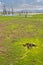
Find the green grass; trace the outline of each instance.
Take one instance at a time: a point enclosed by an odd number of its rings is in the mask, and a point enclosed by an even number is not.
[[[43,65],[43,15],[41,14],[39,15],[32,15],[32,17],[26,17],[28,18],[18,16],[14,17],[14,16],[9,17],[7,16],[0,16],[0,65]],[[28,47],[23,47],[22,43],[23,44],[27,43],[27,42],[31,43],[35,43],[36,45],[36,47],[29,49],[26,48]]]

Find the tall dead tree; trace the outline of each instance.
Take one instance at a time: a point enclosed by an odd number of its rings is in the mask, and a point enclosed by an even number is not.
[[[14,14],[13,10],[13,6],[12,9],[12,16]]]
[[[7,13],[5,4],[3,4],[3,15],[6,15]]]
[[[28,12],[25,12],[25,18],[27,18]]]

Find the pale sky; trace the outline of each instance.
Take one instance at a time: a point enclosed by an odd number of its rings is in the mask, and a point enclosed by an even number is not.
[[[3,3],[7,4],[5,5],[9,7],[13,6],[15,8],[24,8],[22,7],[31,8],[29,9],[33,8],[35,9],[35,8],[39,9],[37,8],[42,9],[43,9],[43,0],[0,0],[0,9],[1,7],[1,6]]]

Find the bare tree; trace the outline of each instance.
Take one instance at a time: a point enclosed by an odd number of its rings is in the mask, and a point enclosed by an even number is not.
[[[25,18],[27,18],[28,12],[25,12]]]
[[[6,7],[4,3],[3,5],[3,13],[4,15],[7,14]]]
[[[13,10],[13,6],[12,9],[12,16],[14,14]]]

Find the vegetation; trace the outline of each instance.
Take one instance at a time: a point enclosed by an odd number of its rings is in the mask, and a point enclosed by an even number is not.
[[[32,15],[31,17],[27,17],[27,18],[20,16],[22,17],[18,16],[14,16],[16,17],[12,16],[7,17],[9,16],[0,16],[0,65],[43,65],[43,14],[38,14],[40,15]],[[31,43],[36,45],[37,46],[28,49],[26,46],[24,48],[23,43],[25,45],[27,43]]]

